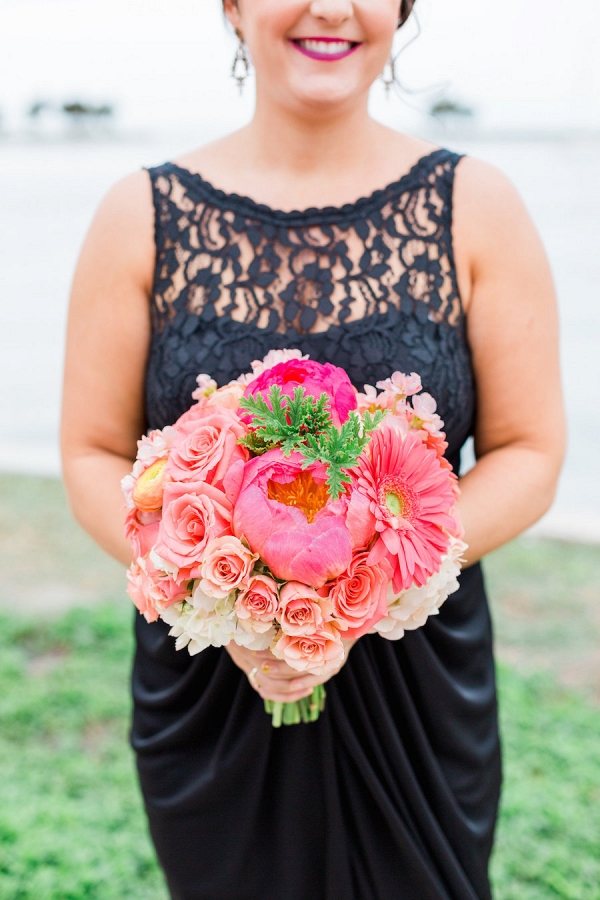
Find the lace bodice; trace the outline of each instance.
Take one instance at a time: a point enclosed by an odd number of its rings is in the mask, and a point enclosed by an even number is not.
[[[442,148],[422,158],[409,173],[387,187],[344,207],[282,212],[240,196],[219,191],[199,176],[171,162],[150,170],[155,210],[156,266],[152,307],[153,333],[147,376],[147,413],[150,427],[161,427],[177,418],[190,404],[197,373],[208,372],[222,385],[250,367],[250,363],[275,347],[296,347],[313,358],[344,367],[357,387],[385,378],[396,369],[419,372],[426,388],[436,397],[448,431],[452,457],[471,430],[474,406],[472,374],[452,251],[452,192],[455,167],[460,157]]]

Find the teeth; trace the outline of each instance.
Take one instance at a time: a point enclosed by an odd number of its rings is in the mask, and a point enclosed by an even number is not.
[[[296,42],[303,48],[309,51],[321,54],[333,55],[346,52],[352,48],[352,43],[348,41],[336,41],[330,42],[315,40],[300,40]]]

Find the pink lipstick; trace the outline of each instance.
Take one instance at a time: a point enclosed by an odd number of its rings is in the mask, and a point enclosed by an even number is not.
[[[345,58],[354,52],[360,45],[360,43],[333,37],[311,37],[307,38],[297,38],[291,39],[291,44],[304,55],[312,59],[320,61],[337,61]]]

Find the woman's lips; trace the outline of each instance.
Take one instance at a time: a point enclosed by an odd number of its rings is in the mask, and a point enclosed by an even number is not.
[[[303,38],[301,39],[291,39],[291,44],[304,55],[312,59],[323,61],[336,61],[345,58],[355,51],[361,43],[333,38]]]

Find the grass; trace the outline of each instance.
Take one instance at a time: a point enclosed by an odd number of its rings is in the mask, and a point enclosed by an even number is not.
[[[59,483],[46,479],[0,477],[0,545],[5,573],[0,594],[0,696],[0,900],[167,900],[148,837],[127,737],[129,709],[128,683],[131,648],[131,608],[126,601],[115,602],[123,593],[123,570],[104,558],[70,520]],[[496,900],[600,900],[600,733],[598,659],[600,549],[521,540],[490,556],[487,567],[498,642],[502,730],[505,755],[505,787],[492,870]]]

